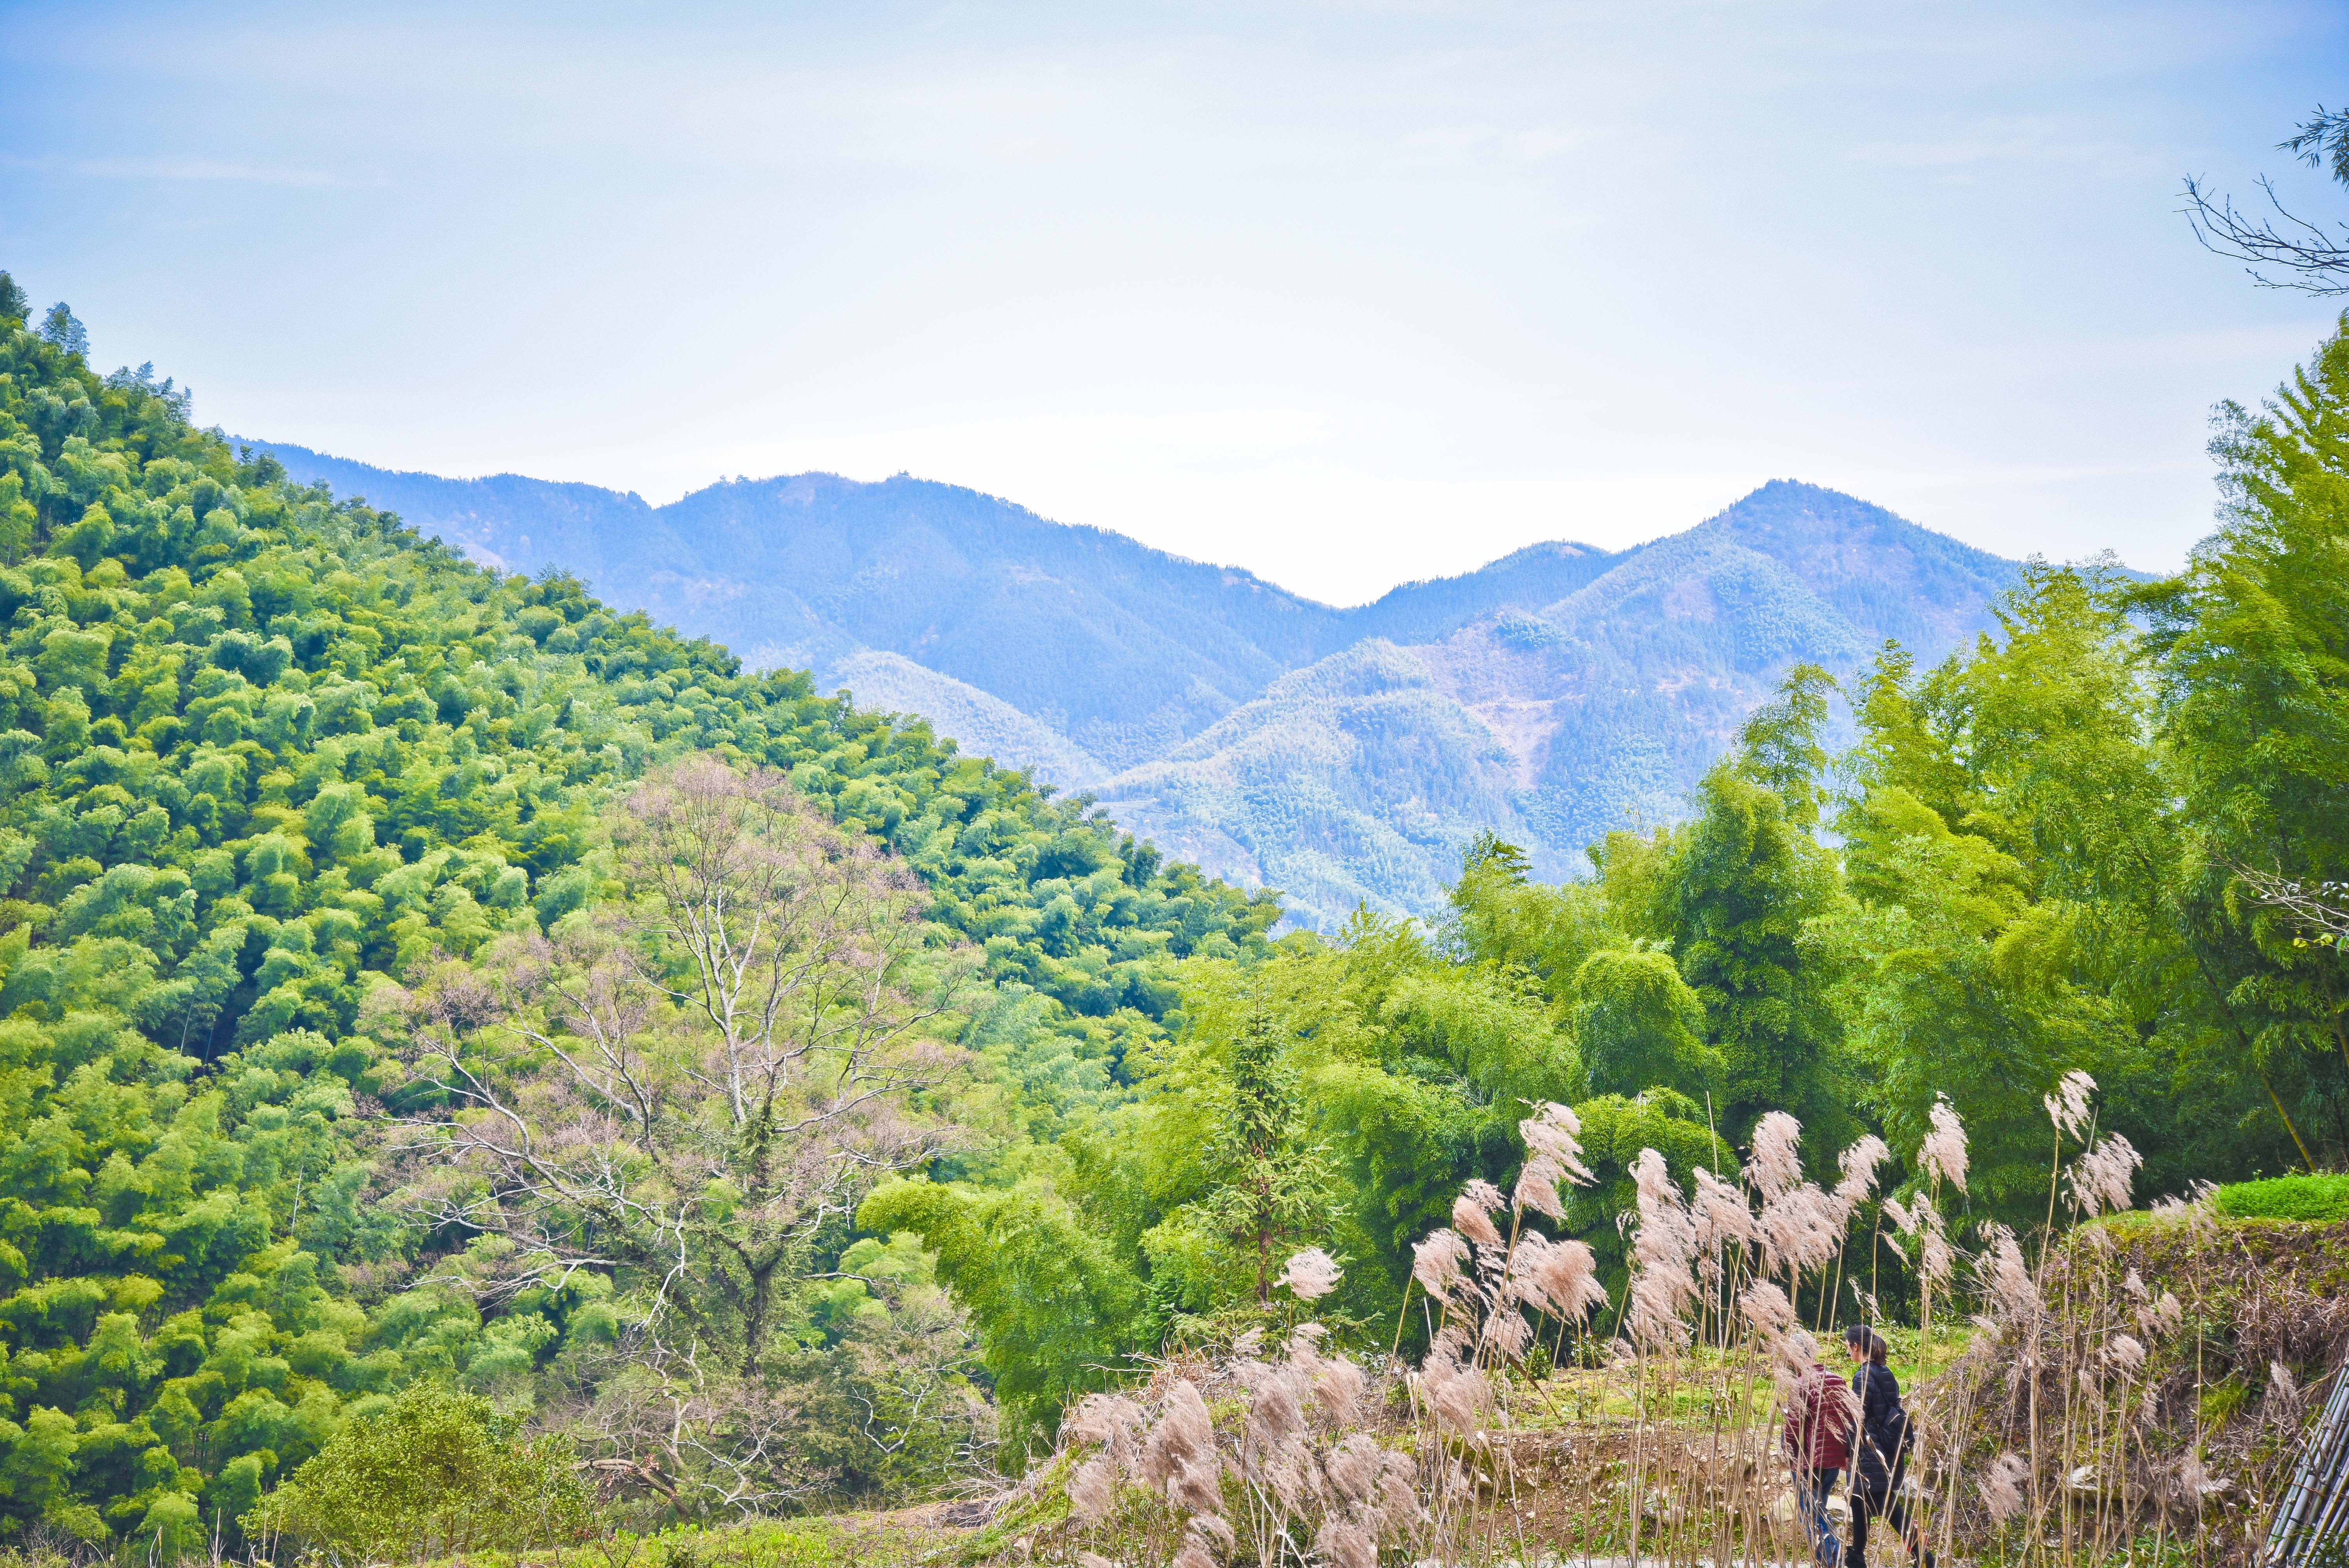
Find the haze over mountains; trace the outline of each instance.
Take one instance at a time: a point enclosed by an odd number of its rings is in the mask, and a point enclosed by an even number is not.
[[[602,597],[726,644],[755,666],[803,666],[871,707],[918,713],[965,746],[1099,798],[1124,826],[1234,879],[1281,887],[1297,923],[1331,927],[1364,901],[1387,911],[1432,913],[1468,838],[1488,827],[1529,848],[1542,875],[1569,875],[1584,844],[1610,828],[1677,817],[1683,793],[1790,663],[1807,659],[1846,674],[1890,637],[1931,661],[1990,624],[1989,601],[2011,581],[2015,565],[1830,490],[1775,480],[1691,531],[1617,553],[1572,543],[1537,544],[1461,577],[1403,585],[1371,604],[1341,610],[1299,597],[1244,571],[1188,562],[1103,530],[1057,524],[992,496],[904,476],[871,484],[819,474],[719,483],[657,509],[632,493],[509,476],[467,480],[388,471],[288,446],[260,442],[295,475],[389,509],[481,561],[521,572],[553,564],[578,573]]]

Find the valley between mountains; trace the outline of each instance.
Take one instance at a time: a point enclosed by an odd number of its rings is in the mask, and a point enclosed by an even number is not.
[[[1433,913],[1467,842],[1488,829],[1526,848],[1543,879],[1576,874],[1583,846],[1611,829],[1677,820],[1685,793],[1791,663],[1814,662],[1845,676],[1895,638],[1922,665],[1937,661],[1994,624],[1991,603],[2013,580],[2016,565],[1826,488],[1775,480],[1688,531],[1619,552],[1570,542],[1538,543],[1460,577],[1406,584],[1359,608],[1321,605],[1240,570],[1186,561],[1107,531],[1054,523],[1005,500],[906,476],[870,484],[819,473],[718,484],[657,508],[629,493],[509,475],[466,480],[391,471],[284,444],[258,442],[297,479],[368,500],[488,565],[571,571],[604,599],[729,645],[754,667],[803,667],[869,707],[918,715],[962,746],[1096,799],[1125,828],[1239,883],[1278,887],[1293,924],[1330,931],[1363,903],[1385,913]]]

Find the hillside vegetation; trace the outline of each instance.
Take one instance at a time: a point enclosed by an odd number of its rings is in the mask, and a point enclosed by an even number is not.
[[[344,1413],[422,1376],[502,1387],[594,1319],[577,1291],[533,1295],[488,1320],[467,1294],[412,1282],[418,1251],[447,1243],[381,1208],[351,1130],[402,1077],[365,1024],[391,977],[552,926],[603,896],[598,820],[616,792],[664,758],[700,749],[786,771],[793,789],[920,872],[939,935],[978,944],[991,980],[972,1027],[1012,1072],[1105,1087],[1130,1039],[1157,1035],[1180,959],[1254,952],[1275,908],[1178,865],[952,744],[814,694],[803,675],[747,676],[729,653],[604,608],[566,575],[532,580],[481,569],[361,505],[340,501],[189,425],[183,399],[140,371],[103,377],[24,324],[21,298],[0,315],[0,610],[9,627],[0,692],[0,1061],[6,1219],[2,1222],[0,1518],[88,1539],[227,1523],[327,1439]]]

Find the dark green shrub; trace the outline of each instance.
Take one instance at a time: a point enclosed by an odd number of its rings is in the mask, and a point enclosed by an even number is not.
[[[2219,1190],[2214,1203],[2220,1213],[2235,1218],[2263,1218],[2326,1222],[2349,1218],[2349,1174],[2297,1174],[2222,1186]]]

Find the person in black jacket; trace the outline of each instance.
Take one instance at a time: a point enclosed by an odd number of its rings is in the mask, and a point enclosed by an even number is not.
[[[1913,1527],[1899,1493],[1911,1439],[1899,1383],[1887,1364],[1887,1343],[1866,1326],[1853,1325],[1846,1330],[1846,1343],[1857,1364],[1851,1381],[1858,1409],[1853,1438],[1851,1501],[1852,1535],[1847,1568],[1865,1568],[1870,1520],[1880,1515],[1907,1545],[1912,1561],[1931,1568],[1934,1555],[1923,1546],[1921,1532]]]

